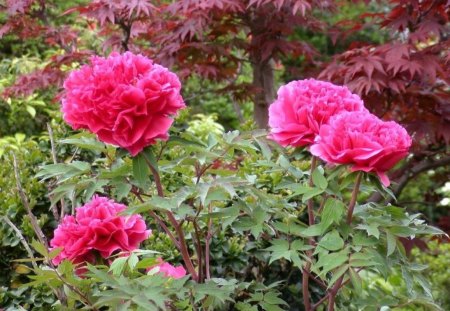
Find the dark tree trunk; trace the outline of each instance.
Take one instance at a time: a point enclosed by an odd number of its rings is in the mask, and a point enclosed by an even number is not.
[[[263,61],[259,61],[260,57],[255,57],[252,62],[253,72],[253,85],[256,89],[256,93],[254,97],[254,120],[259,128],[267,128],[268,124],[268,111],[269,105],[273,102],[275,97],[274,80],[274,75],[272,66],[272,62],[269,60]]]

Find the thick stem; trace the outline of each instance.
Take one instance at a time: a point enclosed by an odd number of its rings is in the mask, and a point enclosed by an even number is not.
[[[152,218],[156,219],[159,225],[171,239],[174,244],[175,244],[177,248],[181,248],[180,247],[178,240],[175,237],[161,218],[153,211],[149,211],[150,214]],[[131,191],[138,199],[141,203],[144,203],[144,201],[139,192],[135,191]]]
[[[311,307],[309,287],[309,278],[313,253],[310,249],[308,252],[307,250],[307,255],[310,261],[306,262],[302,276],[302,291],[304,303],[305,310],[308,311],[312,310]],[[309,226],[313,226],[315,221],[313,207],[314,203],[313,199],[309,199],[307,204],[308,214],[308,220]],[[313,155],[311,162],[310,174],[309,179],[309,185],[313,187],[313,181],[312,177],[313,173],[316,168],[317,164],[317,158]],[[309,240],[309,244],[312,245],[314,244],[314,241],[311,237]]]
[[[168,217],[170,222],[174,228],[178,236],[179,240],[179,248],[187,269],[191,275],[194,281],[198,282],[198,275],[192,262],[186,242],[183,231],[180,225],[171,211],[167,211],[166,213]],[[156,169],[151,163],[147,161],[147,163],[153,175],[155,182],[158,194],[160,197],[164,197],[164,193],[159,173]]]
[[[212,237],[213,233],[212,232],[212,218],[210,218],[208,222],[208,230],[206,239],[205,244],[205,252],[206,278],[207,280],[211,278],[210,271],[210,241]],[[211,214],[211,204],[209,207],[209,214]]]
[[[349,224],[350,225],[352,220],[354,208],[356,204],[357,197],[359,190],[360,185],[363,174],[362,170],[361,172],[360,170],[357,174],[354,187],[352,194],[351,200],[348,207],[347,220],[347,224]]]
[[[256,93],[254,97],[254,120],[259,128],[267,128],[268,124],[268,107],[273,101],[275,97],[274,81],[274,77],[272,65],[272,61],[270,59],[262,61],[261,57],[257,56],[252,58],[253,76],[253,85],[256,89]]]
[[[203,283],[204,279],[203,262],[203,253],[200,236],[200,232],[196,219],[194,219],[192,223],[193,223],[195,235],[196,243],[196,248],[198,260],[198,264],[199,282]]]
[[[360,170],[357,174],[352,194],[351,199],[349,203],[347,215],[347,224],[350,225],[352,221],[353,214],[354,208],[356,204],[357,198],[362,177],[364,173]],[[345,274],[344,274],[337,280],[335,284],[331,289],[328,295],[328,305],[327,310],[330,311],[334,311],[334,309],[335,299],[338,292],[342,285],[342,284]]]

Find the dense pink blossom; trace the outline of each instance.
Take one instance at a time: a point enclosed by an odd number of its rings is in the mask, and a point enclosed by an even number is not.
[[[171,277],[175,279],[178,279],[183,277],[186,276],[186,271],[184,267],[180,265],[176,267],[166,262],[165,262],[160,258],[158,258],[158,264],[153,266],[148,269],[149,271],[161,273],[165,276],[167,277]]]
[[[352,167],[352,171],[358,171],[373,172],[377,174],[384,185],[389,186],[390,182],[386,174],[386,172],[407,155],[412,142],[411,138],[403,127],[393,121],[385,122],[370,113],[364,112],[345,112],[333,117],[328,124],[322,126],[319,134],[314,145],[310,149],[312,154],[317,156],[327,162],[335,164],[350,164]]]
[[[309,145],[313,143],[322,125],[327,123],[330,118],[335,115],[344,111],[365,111],[363,102],[357,95],[352,93],[344,86],[338,86],[331,83],[312,79],[294,81],[280,87],[277,99],[269,108],[269,119],[270,133],[269,138],[277,142],[283,146],[291,146],[296,147]]]
[[[72,71],[64,83],[65,95],[62,101],[62,110],[64,119],[75,129],[87,129],[96,134],[101,141],[119,146],[126,149],[134,156],[147,146],[153,144],[158,140],[168,140],[168,131],[173,121],[170,117],[186,106],[180,94],[181,85],[177,76],[166,68],[154,63],[149,59],[141,55],[135,55],[130,52],[126,52],[122,55],[113,52],[108,58],[98,57],[92,57],[89,65],[82,66],[79,70]]]
[[[91,201],[83,206],[76,208],[76,216],[65,216],[55,231],[54,236],[50,243],[53,248],[63,247],[61,253],[53,260],[54,264],[58,264],[64,259],[68,259],[74,263],[93,262],[97,255],[107,258],[117,251],[131,251],[138,248],[139,244],[143,241],[150,235],[151,231],[147,230],[145,222],[140,215],[123,216],[117,215],[121,212],[126,209],[126,206],[104,197],[95,196]]]

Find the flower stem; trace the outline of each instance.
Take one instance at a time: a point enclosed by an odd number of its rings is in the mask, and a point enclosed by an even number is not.
[[[302,277],[302,291],[305,311],[312,311],[310,299],[309,284],[309,278],[312,259],[313,254],[312,251],[307,251],[307,255],[310,261],[306,262],[303,270]],[[314,202],[312,198],[307,202],[308,220],[309,226],[313,226],[315,221],[314,216],[313,208]],[[312,177],[313,173],[317,166],[317,158],[313,155],[311,162],[310,174],[309,179],[309,185],[313,187],[313,181]],[[314,241],[313,238],[309,238],[309,245],[314,245]]]
[[[185,238],[184,233],[180,225],[171,211],[167,211],[167,215],[178,236],[179,240],[179,248],[187,269],[191,275],[194,281],[198,282],[198,275],[192,262],[186,242]],[[153,165],[148,161],[146,161],[151,171],[154,178],[158,194],[160,197],[164,197],[164,193],[159,173]]]
[[[359,190],[363,174],[364,173],[360,170],[357,174],[350,202],[349,203],[347,215],[347,224],[350,225],[352,221],[353,213],[356,203]],[[330,290],[328,296],[328,305],[327,310],[330,311],[334,311],[334,309],[335,299],[338,292],[341,287],[345,274],[344,274],[337,280],[335,284]]]
[[[351,200],[348,207],[347,220],[347,224],[351,225],[353,214],[354,208],[356,204],[357,197],[363,174],[362,170],[361,172],[360,170],[357,174],[354,187],[352,194]]]

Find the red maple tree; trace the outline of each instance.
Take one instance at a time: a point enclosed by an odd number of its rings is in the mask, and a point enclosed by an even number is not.
[[[74,62],[82,62],[92,53],[104,53],[109,50],[129,50],[142,53],[177,71],[182,78],[194,76],[227,84],[219,90],[232,95],[236,101],[252,98],[254,105],[254,120],[260,128],[267,125],[267,108],[275,98],[274,77],[274,64],[289,59],[302,58],[302,68],[314,68],[302,73],[299,77],[309,77],[320,73],[318,77],[346,85],[362,96],[370,110],[383,118],[397,120],[408,128],[415,141],[414,154],[392,177],[399,182],[393,191],[398,194],[410,179],[424,171],[450,163],[447,150],[450,137],[449,72],[449,2],[445,0],[394,0],[378,1],[391,9],[384,13],[366,13],[359,17],[330,24],[324,12],[336,13],[343,4],[361,1],[327,0],[183,0],[178,1],[118,0],[94,0],[80,6],[62,10],[58,1],[30,0],[9,1],[1,9],[7,18],[0,30],[0,35],[8,35],[23,39],[39,39],[64,51],[63,55],[57,52],[43,69],[21,77],[5,91],[7,95],[29,94],[38,89],[61,85],[66,73],[61,67]],[[340,41],[347,36],[362,31],[368,18],[381,31],[389,31],[389,40],[382,44],[352,41],[345,52],[333,56],[332,61],[323,61],[323,55],[310,43],[296,39],[295,33],[299,30],[324,34],[334,41]],[[103,39],[101,47],[104,51],[94,51],[79,38],[79,31],[67,23],[69,18],[76,18],[98,34]],[[242,66],[247,63],[252,67],[253,79],[251,84],[237,82]]]

